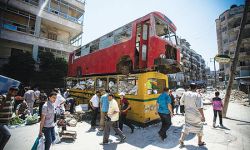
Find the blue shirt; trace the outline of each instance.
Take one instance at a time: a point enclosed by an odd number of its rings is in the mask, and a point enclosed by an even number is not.
[[[165,92],[163,93],[158,97],[157,102],[159,105],[158,112],[161,113],[165,114],[169,114],[170,112],[168,108],[168,104],[171,104],[171,99],[169,95]]]
[[[100,102],[102,106],[101,111],[104,112],[108,112],[109,104],[108,98],[108,94],[107,93],[103,95],[102,94],[100,101]]]

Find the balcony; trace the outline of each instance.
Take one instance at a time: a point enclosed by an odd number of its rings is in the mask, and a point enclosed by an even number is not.
[[[82,25],[77,18],[71,16],[59,11],[57,11],[50,7],[45,7],[45,10],[41,12],[40,13],[41,18],[45,19],[43,20],[48,20],[55,23],[54,24],[55,27],[64,28],[68,31],[74,35],[76,35],[82,32]],[[31,2],[24,0],[12,0],[8,2],[8,6],[9,5],[21,10],[25,10],[32,14],[36,14],[35,15],[39,14],[40,8],[34,3],[36,2],[35,0],[29,1]],[[33,2],[33,4],[29,3],[32,2]],[[83,17],[80,19],[81,20]]]
[[[250,60],[250,51],[248,50],[249,51],[241,52],[240,51],[239,56],[240,60]]]
[[[17,42],[24,43],[32,45],[36,44],[42,47],[46,47],[48,48],[60,50],[60,51],[71,52],[77,48],[69,44],[65,44],[65,43],[53,40],[52,40],[45,38],[37,37],[31,34],[24,32],[16,30],[16,31],[3,28],[1,31],[0,38],[3,39]]]

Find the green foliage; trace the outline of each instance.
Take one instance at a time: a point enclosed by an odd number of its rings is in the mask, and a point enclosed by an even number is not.
[[[12,78],[23,82],[25,84],[29,84],[30,82],[30,80],[34,73],[34,64],[35,62],[32,57],[30,53],[29,52],[15,51],[9,59],[9,63],[3,66],[2,71],[4,75]]]
[[[40,62],[39,67],[40,71],[36,73],[36,77],[37,79],[36,81],[38,85],[42,88],[47,88],[63,87],[64,85],[64,78],[66,77],[67,73],[67,63],[65,59],[61,58],[55,58],[53,54],[49,52],[42,52],[39,54]]]
[[[3,74],[3,75],[16,79],[20,81],[24,84],[33,86],[37,86],[43,89],[49,89],[57,87],[63,87],[64,85],[64,78],[66,77],[67,73],[67,63],[65,59],[61,58],[55,58],[53,54],[50,52],[39,52],[39,59],[40,61],[39,66],[39,70],[37,71],[34,70],[35,61],[33,59],[31,54],[27,52],[17,51],[16,53],[9,58],[9,63],[3,66],[2,70]]]

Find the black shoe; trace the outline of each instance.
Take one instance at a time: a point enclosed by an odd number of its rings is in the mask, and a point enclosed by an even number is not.
[[[115,133],[115,135],[118,135],[118,133]]]
[[[124,143],[125,142],[126,136],[125,136],[121,139],[120,143]]]

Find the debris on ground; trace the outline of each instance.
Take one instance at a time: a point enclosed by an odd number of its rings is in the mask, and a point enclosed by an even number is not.
[[[231,93],[230,97],[230,101],[234,102],[241,103],[244,105],[246,104],[244,103],[249,103],[248,95],[245,93],[241,91],[237,90],[232,90]],[[213,97],[215,97],[215,90],[211,90],[213,91],[209,91],[202,93],[202,96],[203,100],[207,102],[212,100]],[[224,99],[226,94],[226,90],[217,90],[220,92],[220,96],[219,97],[223,99]]]

